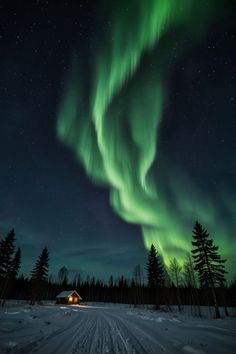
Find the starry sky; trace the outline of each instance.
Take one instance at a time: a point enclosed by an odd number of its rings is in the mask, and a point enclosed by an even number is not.
[[[196,219],[206,227],[220,248],[221,254],[228,259],[228,269],[232,275],[235,268],[236,192],[235,91],[236,27],[234,19],[235,1],[225,1],[221,10],[210,9],[211,1],[202,0],[195,18],[186,5],[180,17],[178,9],[173,10],[173,1],[169,0],[170,8],[158,9],[159,1],[150,1],[150,9],[145,1],[111,1],[33,1],[1,1],[0,6],[0,227],[1,238],[11,227],[15,228],[18,245],[22,247],[23,258],[22,271],[27,275],[42,248],[46,245],[51,253],[51,273],[56,274],[61,266],[66,265],[72,275],[79,271],[83,276],[90,274],[105,279],[111,274],[131,276],[135,264],[145,265],[147,249],[152,242],[162,251],[166,264],[173,255],[182,260],[191,243],[191,232]],[[157,11],[150,24],[151,3]],[[170,10],[172,20],[167,23],[166,18]],[[199,16],[207,11],[215,15]],[[161,23],[158,32],[154,23]]]

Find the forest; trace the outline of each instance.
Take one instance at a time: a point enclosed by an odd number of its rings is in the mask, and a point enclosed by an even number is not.
[[[227,260],[222,258],[219,252],[219,248],[210,237],[209,232],[196,220],[192,235],[192,250],[187,254],[183,265],[175,258],[171,259],[168,268],[164,263],[161,255],[153,244],[147,252],[147,261],[143,268],[139,263],[131,271],[132,277],[128,279],[122,275],[116,279],[111,275],[107,283],[90,275],[84,280],[79,273],[71,280],[66,266],[62,266],[59,270],[57,276],[49,274],[51,256],[46,246],[42,251],[34,263],[29,278],[20,273],[20,267],[22,260],[22,253],[20,248],[16,246],[16,237],[14,229],[10,230],[6,236],[0,241],[0,296],[1,306],[4,306],[6,299],[28,300],[31,305],[47,300],[54,300],[59,292],[74,289],[79,293],[84,301],[90,301],[134,304],[132,305],[152,304],[156,310],[161,308],[171,312],[171,305],[177,305],[179,312],[183,311],[183,305],[190,305],[192,314],[201,317],[201,306],[210,306],[214,308],[215,318],[220,318],[219,307],[224,307],[225,316],[229,316],[227,308],[236,306],[236,278],[229,283],[225,280],[227,272],[225,268]]]

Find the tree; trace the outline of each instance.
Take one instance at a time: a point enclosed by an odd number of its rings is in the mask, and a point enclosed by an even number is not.
[[[19,272],[21,261],[21,250],[19,247],[16,252],[12,261],[11,268],[11,275],[14,280],[17,276]]]
[[[133,272],[134,280],[136,287],[137,285],[140,286],[143,282],[143,272],[141,267],[140,264],[139,264],[135,266]]]
[[[159,295],[159,300],[158,298],[157,289],[163,288],[165,280],[164,274],[164,270],[163,265],[160,259],[160,257],[157,253],[156,249],[153,244],[152,244],[148,253],[148,259],[146,267],[147,273],[148,282],[148,286],[150,289],[151,301],[155,301],[157,305],[160,301],[160,297]]]
[[[156,249],[153,244],[152,244],[148,253],[148,259],[146,269],[147,270],[148,286],[151,288],[161,287],[164,286],[164,270],[159,256],[157,253]]]
[[[33,269],[31,273],[31,304],[34,304],[36,300],[37,301],[39,302],[42,298],[47,279],[48,274],[49,262],[49,253],[46,247],[45,247],[38,258]]]
[[[63,289],[65,290],[67,288],[68,282],[68,273],[69,275],[68,269],[64,266],[61,268],[60,269],[58,273],[58,276],[59,282]]]
[[[9,266],[9,268],[2,288],[1,295],[2,301],[2,305],[4,305],[5,301],[4,299],[7,297],[8,293],[14,285],[16,281],[17,276],[19,271],[21,260],[21,250],[22,249],[18,248],[14,255],[14,256]]]
[[[114,285],[114,280],[112,274],[109,278],[109,282],[108,283],[110,288],[112,288]]]
[[[15,238],[15,234],[14,229],[12,229],[3,240],[0,241],[0,278],[6,278],[9,273],[11,269],[12,259],[12,257],[14,253],[15,245],[14,247]]]
[[[6,236],[3,240],[0,241],[0,287],[1,291],[0,293],[1,305],[4,306],[6,296],[10,285],[10,281],[12,277],[12,273],[13,261],[14,261],[13,256],[15,248],[14,241],[15,243],[15,233],[13,228]]]
[[[37,260],[35,266],[32,271],[31,276],[32,274],[32,279],[41,281],[45,281],[46,280],[48,275],[49,261],[49,253],[46,247],[45,247],[40,255]]]
[[[187,253],[186,256],[183,268],[183,273],[185,281],[187,285],[191,285],[192,287],[197,288],[197,273],[194,267],[194,261],[192,256],[191,253]]]
[[[186,284],[188,286],[191,299],[193,306],[197,305],[198,315],[200,317],[201,317],[201,313],[199,297],[197,285],[197,273],[195,269],[193,257],[192,257],[191,253],[187,253],[186,256],[185,262],[183,268],[183,272]]]
[[[176,259],[177,258],[173,258],[170,262],[170,264],[169,269],[172,280],[175,285],[177,289],[177,293],[178,307],[179,311],[181,311],[181,301],[179,288],[181,281],[181,277],[182,267],[181,267]]]
[[[177,258],[173,258],[170,262],[169,270],[172,278],[172,280],[177,287],[179,287],[181,280],[181,276],[182,268],[179,263],[176,259]]]
[[[81,284],[81,276],[79,272],[77,272],[75,277],[76,283],[76,288],[79,289]]]
[[[133,300],[135,305],[138,303],[142,303],[143,295],[143,291],[142,287],[143,283],[143,272],[142,268],[139,263],[138,265],[135,266],[133,272],[132,291]]]
[[[217,251],[218,251],[219,247],[214,244],[212,239],[209,239],[209,234],[197,220],[193,230],[193,239],[192,244],[194,248],[191,252],[192,252],[194,260],[195,266],[195,270],[197,271],[200,284],[202,288],[209,288],[211,291],[214,303],[215,311],[216,318],[220,318],[219,308],[215,290],[216,286],[222,286],[225,282],[225,274],[227,273],[225,270],[225,264],[226,260],[221,258]]]

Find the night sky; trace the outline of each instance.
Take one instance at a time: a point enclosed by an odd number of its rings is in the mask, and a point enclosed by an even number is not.
[[[27,275],[45,244],[51,255],[50,272],[55,274],[64,264],[73,276],[78,271],[84,276],[88,274],[105,279],[111,274],[131,276],[135,264],[145,265],[147,248],[153,242],[162,253],[166,264],[174,256],[182,261],[186,252],[190,249],[192,229],[196,219],[206,227],[220,248],[220,254],[228,259],[227,270],[233,275],[236,264],[236,158],[235,120],[236,96],[235,64],[236,60],[236,25],[234,18],[236,7],[233,1],[223,1],[218,10],[218,1],[183,1],[177,10],[172,0],[168,0],[165,8],[158,0],[142,1],[31,1],[0,1],[0,233],[2,238],[10,228],[14,227],[18,244],[22,249],[22,271]],[[187,4],[195,3],[192,10]]]

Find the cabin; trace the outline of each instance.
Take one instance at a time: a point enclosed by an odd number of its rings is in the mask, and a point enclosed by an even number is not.
[[[72,290],[68,291],[64,291],[57,295],[56,298],[56,303],[59,304],[79,304],[82,299],[80,295],[75,290]]]

